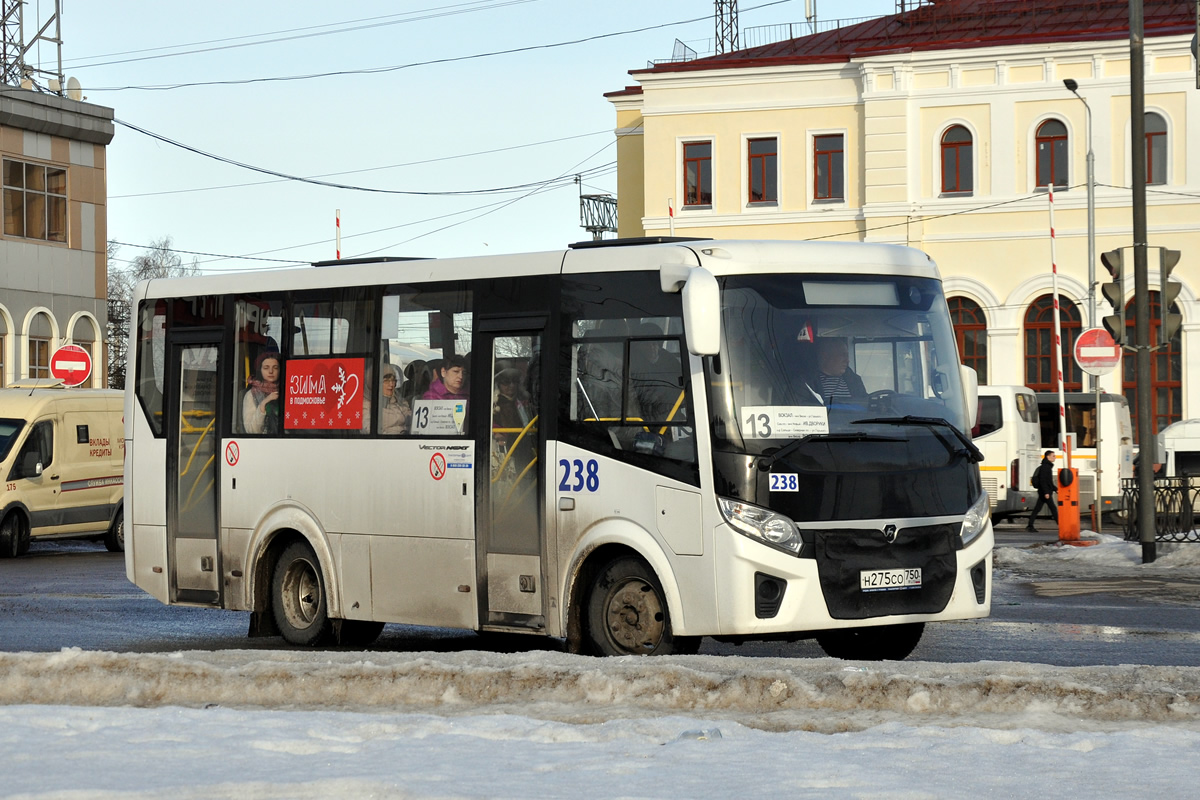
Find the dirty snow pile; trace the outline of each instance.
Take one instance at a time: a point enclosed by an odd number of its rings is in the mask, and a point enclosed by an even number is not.
[[[1181,578],[1200,579],[1200,542],[1158,543],[1156,547],[1156,559],[1150,564],[1143,563],[1142,546],[1139,542],[1126,542],[1119,536],[1085,530],[1080,533],[1080,541],[1095,541],[1091,546],[1071,546],[1049,543],[1020,548],[1012,547],[997,547],[994,552],[994,564],[997,570],[1049,577],[1093,578],[1124,577],[1137,577],[1159,579]]]
[[[0,654],[0,797],[238,797],[739,797],[758,790],[786,796],[853,797],[884,792],[888,797],[1003,796],[1177,796],[1195,777],[1187,754],[1200,747],[1200,667],[1055,667],[1004,662],[951,664],[693,656],[655,659],[593,659],[561,653],[393,653],[224,651],[144,655],[68,650],[50,654]]]

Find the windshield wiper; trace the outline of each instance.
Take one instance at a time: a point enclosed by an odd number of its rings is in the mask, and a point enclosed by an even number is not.
[[[908,415],[903,417],[885,417],[853,420],[851,424],[882,424],[889,425],[922,426],[929,428],[939,440],[944,442],[953,453],[961,452],[968,456],[972,461],[977,463],[984,460],[984,456],[972,440],[954,425],[945,419],[936,417],[925,417]],[[949,429],[963,446],[962,450],[951,447],[937,432],[938,428]]]
[[[757,464],[760,470],[767,470],[778,461],[784,459],[805,444],[816,442],[901,442],[904,439],[857,432],[843,433],[810,434],[792,441],[771,453],[764,454],[764,458]]]

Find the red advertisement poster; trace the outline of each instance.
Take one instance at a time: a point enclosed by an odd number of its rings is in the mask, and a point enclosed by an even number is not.
[[[285,367],[286,383],[284,425],[285,429],[328,430],[359,429],[363,426],[364,358],[332,358],[323,359],[288,360]]]

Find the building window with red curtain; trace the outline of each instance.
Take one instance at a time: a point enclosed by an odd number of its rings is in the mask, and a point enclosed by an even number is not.
[[[683,143],[684,192],[684,207],[710,207],[712,203],[712,141]]]
[[[778,149],[777,138],[766,138],[751,139],[747,141],[748,161],[748,202],[752,204],[759,203],[778,203],[778,180],[777,169]]]
[[[1025,385],[1035,391],[1058,391],[1058,386],[1053,346],[1054,336],[1053,295],[1043,295],[1033,302],[1026,313],[1024,327],[1025,347]],[[1082,330],[1079,308],[1074,302],[1060,295],[1060,320],[1062,340],[1062,366],[1064,377],[1064,391],[1082,391],[1082,372],[1074,360],[1074,344]]]
[[[975,370],[981,385],[987,384],[987,342],[986,319],[980,306],[972,300],[961,297],[951,297],[947,301],[962,363]]]
[[[1153,429],[1156,434],[1168,425],[1182,419],[1182,365],[1180,332],[1176,332],[1175,336],[1167,346],[1152,351],[1150,360],[1151,374],[1151,409],[1153,416]],[[1138,440],[1136,381],[1136,353],[1126,351],[1123,358],[1123,375],[1122,390],[1128,401],[1135,444]],[[1150,291],[1150,342],[1154,345],[1158,340],[1161,315],[1159,292]],[[1126,309],[1127,341],[1135,342],[1134,301],[1130,300]],[[1178,305],[1173,305],[1171,311],[1178,313]]]
[[[1048,187],[1052,181],[1055,188],[1065,189],[1068,185],[1069,176],[1068,135],[1065,125],[1057,119],[1050,119],[1042,123],[1037,130],[1035,145],[1036,149],[1036,187]]]
[[[941,139],[942,171],[942,193],[951,193],[970,194],[973,190],[973,141],[970,133],[964,126],[956,125],[946,130]]]
[[[1145,114],[1144,128],[1146,143],[1146,183],[1153,185],[1167,184],[1167,128],[1164,118],[1156,113],[1150,112]]]

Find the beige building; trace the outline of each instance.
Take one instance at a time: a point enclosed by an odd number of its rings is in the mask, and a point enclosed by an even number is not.
[[[1086,105],[1063,85],[1073,78],[1092,115],[1091,147],[1095,158],[1095,253],[1132,245],[1131,145],[1146,149],[1149,244],[1183,251],[1173,277],[1184,285],[1176,305],[1184,320],[1180,336],[1153,361],[1156,426],[1200,414],[1200,93],[1189,45],[1197,24],[1193,0],[1144,0],[1146,142],[1131,142],[1128,3],[1123,0],[942,0],[915,10],[748,50],[632,72],[638,84],[607,95],[617,114],[619,235],[857,240],[911,245],[929,252],[942,271],[964,361],[978,370],[981,382],[1054,390],[1050,194],[1052,184],[1065,352],[1089,323],[1086,153],[1089,145]],[[1134,394],[1120,370],[1102,379],[1103,389]],[[1086,385],[1072,360],[1063,382],[1069,391]],[[1150,283],[1157,290],[1160,270],[1151,250]],[[1096,290],[1099,316],[1113,312]],[[1097,283],[1109,280],[1105,267],[1096,263]],[[1131,267],[1126,297],[1133,295]]]
[[[102,387],[107,385],[103,343],[106,320],[106,146],[114,136],[112,109],[53,95],[6,85],[0,96],[0,147],[3,213],[3,226],[0,230],[0,387],[22,378],[50,377],[50,355],[64,344],[78,344],[93,354],[93,372],[84,386]]]

